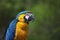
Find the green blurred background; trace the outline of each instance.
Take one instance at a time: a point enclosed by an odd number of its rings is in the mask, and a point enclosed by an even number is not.
[[[60,0],[0,0],[0,40],[3,40],[3,38],[2,38],[4,34],[6,28],[9,24],[11,21],[12,20],[15,18],[16,14],[22,11],[27,10],[32,11],[35,17],[35,21],[34,22],[30,22],[29,28],[28,39],[29,40],[60,40]]]

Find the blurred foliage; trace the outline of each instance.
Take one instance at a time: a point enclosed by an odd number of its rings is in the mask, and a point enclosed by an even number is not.
[[[35,18],[34,22],[30,22],[29,29],[28,40],[60,40],[60,0],[0,0],[0,36],[1,34],[0,39],[4,33],[5,30],[8,25],[11,21],[12,20],[15,18],[16,14],[20,12],[25,10],[29,10],[32,11],[35,17]]]

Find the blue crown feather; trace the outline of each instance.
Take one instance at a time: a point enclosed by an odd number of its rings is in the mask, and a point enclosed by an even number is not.
[[[16,15],[16,19],[18,19],[18,16],[22,14],[26,14],[27,12],[31,12],[29,11],[23,11],[21,12]]]

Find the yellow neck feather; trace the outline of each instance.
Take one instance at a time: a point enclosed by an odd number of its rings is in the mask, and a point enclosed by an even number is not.
[[[25,21],[24,18],[25,14],[23,14],[18,17],[19,22],[24,22]]]

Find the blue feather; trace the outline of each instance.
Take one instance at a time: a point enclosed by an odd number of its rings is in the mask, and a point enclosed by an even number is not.
[[[22,14],[26,14],[27,12],[31,12],[29,11],[24,11],[20,12],[20,13],[16,15],[16,19],[18,19],[18,16]]]
[[[8,30],[7,28],[6,36],[6,40],[14,40],[15,33],[16,25],[16,24],[18,20],[16,19],[14,19],[10,24]]]

